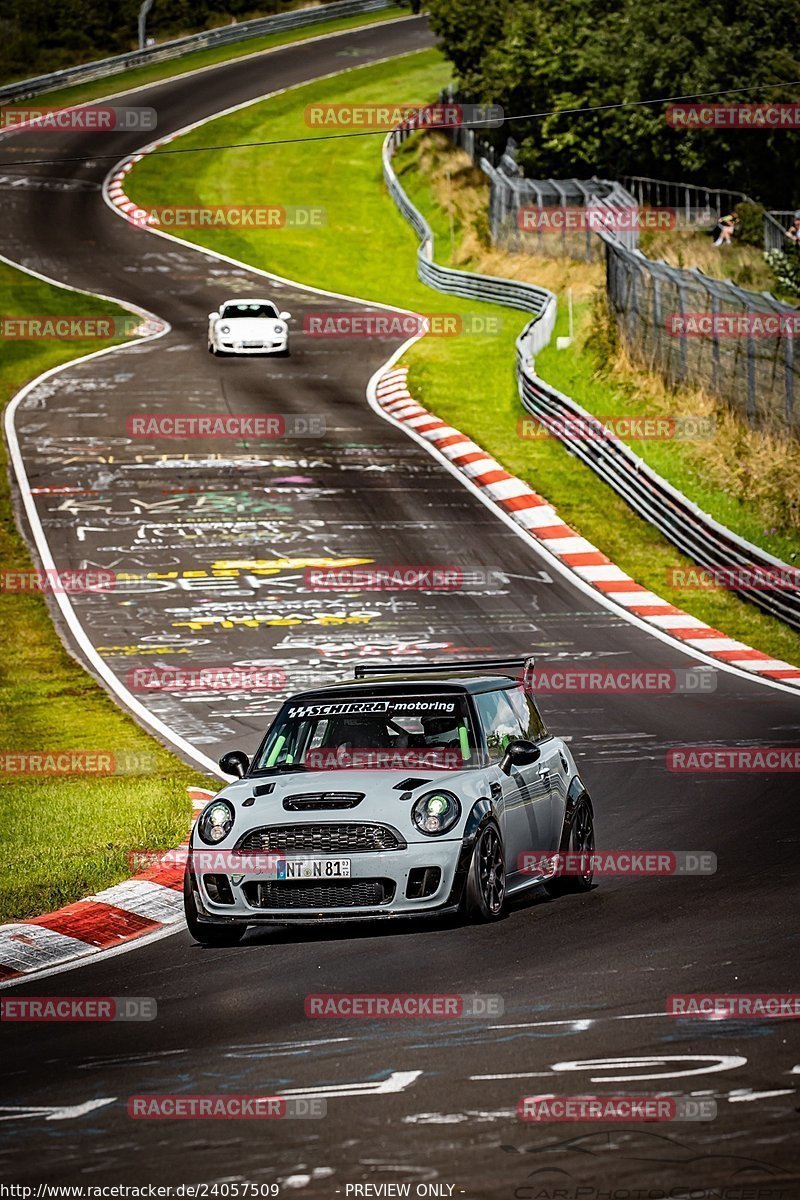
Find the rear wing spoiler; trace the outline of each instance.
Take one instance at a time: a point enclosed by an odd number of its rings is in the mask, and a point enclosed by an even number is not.
[[[410,662],[383,664],[359,664],[355,666],[354,679],[364,679],[372,676],[383,675],[480,673],[504,675],[514,678],[526,677],[534,666],[534,656],[530,654],[522,657],[506,658],[486,658],[462,659],[422,664]]]

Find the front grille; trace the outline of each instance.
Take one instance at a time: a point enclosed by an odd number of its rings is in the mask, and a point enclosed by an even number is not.
[[[342,824],[309,824],[274,826],[254,829],[243,837],[236,848],[243,851],[296,851],[320,853],[379,851],[405,848],[405,844],[391,828],[382,825],[358,823]]]
[[[345,792],[317,792],[291,795],[285,798],[283,802],[284,809],[290,811],[307,811],[351,809],[357,806],[364,798],[365,793]]]
[[[297,909],[324,909],[350,907],[375,907],[389,904],[394,897],[395,883],[388,879],[350,879],[325,884],[311,881],[252,881],[243,885],[246,902],[253,908],[278,910]]]

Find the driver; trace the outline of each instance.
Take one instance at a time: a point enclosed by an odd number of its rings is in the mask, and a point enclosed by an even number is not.
[[[392,742],[385,721],[369,717],[365,718],[355,718],[349,717],[336,723],[327,739],[327,744],[334,747],[341,747],[348,750],[357,749],[391,748]]]
[[[422,716],[421,721],[424,732],[424,745],[429,746],[444,747],[459,746],[458,724],[454,716]]]

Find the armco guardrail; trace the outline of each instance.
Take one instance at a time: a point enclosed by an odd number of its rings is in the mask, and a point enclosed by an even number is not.
[[[726,587],[795,628],[800,628],[800,572],[723,527],[650,468],[621,441],[578,404],[537,377],[534,360],[551,338],[555,322],[556,299],[549,291],[518,282],[455,271],[433,263],[433,233],[427,221],[409,200],[398,180],[391,161],[394,149],[412,130],[404,127],[387,136],[383,149],[383,173],[391,195],[420,238],[418,273],[421,280],[437,290],[523,308],[521,288],[528,289],[527,306],[539,314],[518,337],[516,369],[520,397],[524,407],[558,437],[570,452],[586,464],[636,511],[693,561],[726,580]],[[772,586],[760,587],[756,584],[764,575]]]
[[[230,44],[261,35],[314,25],[337,17],[365,14],[393,6],[395,0],[336,0],[313,8],[299,9],[212,29],[154,46],[65,69],[0,87],[0,103],[20,101],[60,88],[119,74],[129,69],[178,58],[193,51]]]
[[[383,175],[388,188],[400,210],[415,230],[421,240],[418,250],[418,276],[423,283],[441,292],[491,303],[496,303],[530,312],[534,315],[525,332],[534,353],[543,348],[550,340],[555,324],[557,304],[555,295],[547,289],[526,283],[463,271],[437,264],[434,260],[434,235],[428,223],[407,197],[398,180],[392,164],[392,157],[397,146],[414,131],[413,122],[408,122],[388,134],[383,145]]]

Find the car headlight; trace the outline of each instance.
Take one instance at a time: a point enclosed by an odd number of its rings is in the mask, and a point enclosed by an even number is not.
[[[281,336],[287,331],[287,326],[281,322],[277,322],[274,326],[274,334]]]
[[[220,326],[220,333],[227,335],[230,333],[230,327],[227,325]]]
[[[198,832],[201,839],[208,844],[216,844],[225,838],[232,828],[235,817],[233,808],[227,801],[217,800],[210,803],[200,816],[198,823]]]
[[[437,790],[424,795],[415,802],[411,814],[413,823],[424,834],[431,836],[441,835],[451,829],[460,818],[461,806],[456,796],[449,792]]]

